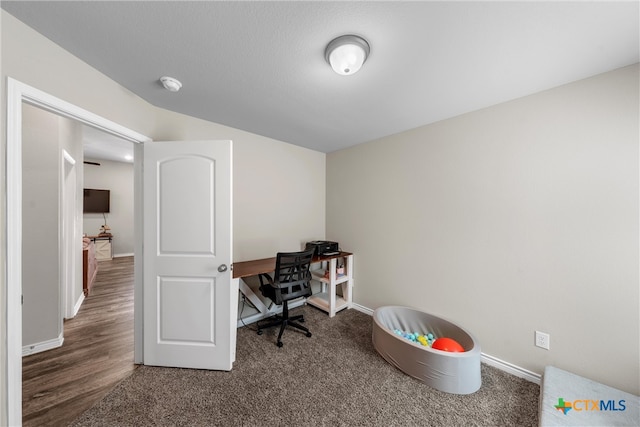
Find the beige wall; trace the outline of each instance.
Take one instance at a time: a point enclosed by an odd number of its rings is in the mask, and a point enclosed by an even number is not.
[[[23,169],[30,174],[23,179],[22,198],[23,218],[22,237],[22,254],[24,261],[22,271],[22,294],[25,302],[22,307],[23,321],[22,336],[23,346],[29,346],[57,338],[61,334],[62,320],[60,301],[59,264],[58,259],[59,245],[58,222],[58,199],[60,155],[59,141],[60,123],[59,117],[34,107],[26,106],[23,110],[23,120],[31,125],[23,134],[23,153],[22,161]]]
[[[112,250],[114,256],[121,256],[132,255],[134,251],[134,169],[132,163],[92,159],[84,158],[100,165],[83,164],[84,188],[103,189],[110,189],[110,212],[104,215],[99,213],[83,213],[83,233],[89,235],[98,235],[101,227],[105,222],[105,217],[113,235]]]
[[[393,304],[412,306],[449,319],[470,330],[478,338],[484,353],[537,373],[551,364],[638,395],[639,391],[639,191],[639,150],[638,67],[637,65],[327,155],[327,236],[356,254],[354,302],[370,308]],[[534,347],[534,330],[550,333],[551,351]]]
[[[325,238],[325,154],[195,118],[163,110],[158,110],[158,122],[154,140],[233,139],[233,202],[234,262],[273,256],[277,250],[298,250],[310,239]],[[300,197],[292,206],[281,209],[277,208],[276,199],[282,195],[282,191],[293,192]]]
[[[234,261],[271,256],[278,250],[296,250],[305,239],[325,237],[325,154],[302,148],[228,127],[159,109],[152,106],[17,20],[3,10],[0,12],[1,64],[0,109],[1,128],[6,130],[6,77],[13,78],[122,125],[157,140],[172,139],[231,139],[234,143],[233,177],[234,185]],[[0,425],[6,424],[6,356],[6,323],[3,319],[0,328],[0,398]],[[2,257],[0,280],[0,318],[6,318],[6,252],[5,226],[0,228],[0,249]],[[276,208],[272,201],[276,192],[284,187],[301,197],[295,209],[284,210]],[[6,134],[2,131],[0,173],[4,177]],[[2,224],[6,224],[5,211],[0,209]],[[5,191],[0,202],[5,206]]]

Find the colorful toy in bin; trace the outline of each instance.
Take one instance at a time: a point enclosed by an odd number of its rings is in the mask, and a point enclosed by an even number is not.
[[[456,341],[450,338],[443,337],[435,340],[432,345],[432,348],[439,350],[451,352],[465,352],[464,348]]]
[[[399,329],[395,329],[394,332],[395,334],[408,340],[417,343],[421,344],[423,346],[431,346],[435,339],[434,334],[430,333],[421,334],[417,332],[411,333],[412,332],[403,331]]]

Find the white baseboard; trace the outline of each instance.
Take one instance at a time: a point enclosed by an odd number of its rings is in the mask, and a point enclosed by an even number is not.
[[[540,385],[541,381],[542,375],[528,370],[518,366],[481,352],[481,362],[511,374],[518,377]]]
[[[113,256],[114,258],[123,257],[130,257],[134,256],[134,253],[123,253],[119,254],[114,254]]]
[[[362,306],[358,304],[353,303],[352,306],[355,310],[362,312],[369,315],[373,315],[373,310],[370,309],[366,307]]]
[[[73,311],[73,316],[74,318],[77,314],[85,298],[84,292],[83,291],[78,299],[78,300],[74,306]]]
[[[63,343],[64,339],[62,332],[58,337],[53,339],[34,344],[23,346],[22,351],[22,357],[38,353],[55,348],[61,347]]]
[[[518,377],[540,385],[542,376],[541,374],[537,374],[533,372],[523,368],[484,353],[481,353],[481,362]],[[372,309],[353,303],[352,308],[369,315],[374,314]]]

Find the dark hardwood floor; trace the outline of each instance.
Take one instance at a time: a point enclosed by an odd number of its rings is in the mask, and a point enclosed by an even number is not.
[[[76,317],[64,322],[64,342],[62,347],[29,356],[23,358],[23,426],[58,426],[67,425],[107,394],[116,384],[129,375],[136,367],[133,363],[134,337],[133,303],[134,299],[133,257],[123,257],[108,261],[100,261],[98,273],[90,295],[84,301]]]

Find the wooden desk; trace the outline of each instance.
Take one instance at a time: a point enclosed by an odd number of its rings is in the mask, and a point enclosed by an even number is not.
[[[353,254],[349,252],[340,252],[334,255],[314,257],[311,264],[323,264],[319,270],[313,270],[313,279],[321,283],[321,293],[313,295],[306,299],[290,303],[288,307],[293,308],[307,303],[328,312],[330,317],[335,316],[336,312],[352,306],[353,268]],[[258,275],[262,273],[269,273],[275,270],[276,257],[234,263],[232,267],[233,278],[239,281],[240,292],[256,307],[258,313],[238,321],[238,326],[254,322],[264,318],[269,317],[280,312],[282,308],[278,306],[268,308],[263,302],[242,279]],[[343,258],[346,262],[344,275],[339,277],[336,274],[337,260]],[[342,298],[336,296],[336,285],[342,285]],[[328,279],[323,277],[326,267],[331,273]]]

